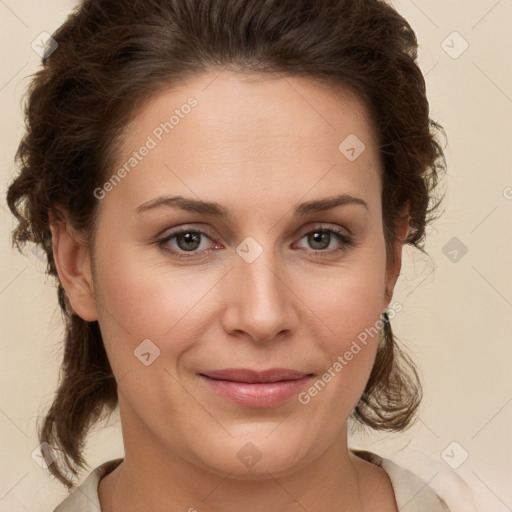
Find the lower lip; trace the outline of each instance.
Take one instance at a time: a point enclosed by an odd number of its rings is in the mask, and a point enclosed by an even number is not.
[[[215,392],[243,406],[250,407],[269,407],[279,405],[286,401],[293,396],[298,394],[305,385],[312,378],[309,375],[299,379],[275,382],[271,383],[247,383],[213,379],[202,375],[200,376]]]

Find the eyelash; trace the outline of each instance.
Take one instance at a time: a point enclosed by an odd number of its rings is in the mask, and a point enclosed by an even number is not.
[[[326,250],[311,250],[315,255],[326,254],[332,255],[334,253],[345,252],[356,245],[356,243],[353,237],[346,234],[335,228],[327,228],[319,226],[314,226],[313,228],[306,232],[301,236],[300,240],[309,234],[317,232],[325,233],[329,233],[333,235],[342,243],[342,247],[336,249]],[[192,233],[204,235],[215,243],[215,242],[209,233],[200,229],[195,229],[183,228],[175,231],[157,242],[158,246],[164,251],[173,255],[179,258],[193,258],[197,256],[198,252],[194,251],[190,251],[190,256],[183,252],[178,251],[169,248],[168,242],[179,235],[186,233]],[[213,249],[208,249],[203,252],[206,253]]]

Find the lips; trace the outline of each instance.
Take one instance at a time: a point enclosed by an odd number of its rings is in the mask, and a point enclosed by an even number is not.
[[[276,368],[260,371],[244,368],[232,368],[234,369],[229,369],[210,371],[201,374],[212,379],[236,382],[249,383],[270,383],[282,381],[297,380],[312,374],[310,374],[290,369],[280,368]]]
[[[244,368],[234,368],[204,372],[198,375],[204,381],[210,391],[241,406],[258,408],[278,406],[286,402],[292,397],[300,392],[310,380],[313,374],[290,369],[276,368],[260,371]]]

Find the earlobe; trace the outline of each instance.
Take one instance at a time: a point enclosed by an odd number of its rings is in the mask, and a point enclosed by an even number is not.
[[[87,321],[94,321],[98,319],[96,304],[94,298],[94,292],[89,249],[71,228],[64,215],[57,216],[54,212],[49,212],[50,222],[50,227],[52,235],[53,254],[59,278],[65,290],[73,309],[79,317]]]

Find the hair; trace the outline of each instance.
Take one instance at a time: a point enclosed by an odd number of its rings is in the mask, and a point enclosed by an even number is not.
[[[80,468],[88,467],[82,455],[87,433],[105,414],[113,412],[118,403],[116,382],[104,346],[98,323],[83,320],[73,310],[56,271],[48,213],[64,207],[70,225],[91,245],[97,220],[98,200],[92,192],[110,175],[119,140],[143,103],[159,92],[201,73],[227,69],[249,74],[300,76],[320,81],[340,91],[350,91],[363,100],[378,137],[383,170],[382,201],[383,225],[388,259],[394,257],[393,247],[398,240],[394,226],[406,214],[410,227],[403,242],[424,252],[425,228],[435,217],[442,198],[437,190],[446,161],[437,135],[444,134],[441,126],[430,118],[424,78],[417,64],[417,37],[408,22],[383,0],[98,0],[82,2],[53,35],[58,49],[44,56],[41,69],[34,75],[27,90],[24,107],[26,131],[15,154],[19,172],[8,188],[7,203],[18,222],[12,234],[14,244],[20,252],[27,241],[40,245],[47,256],[47,273],[56,279],[58,300],[65,324],[64,350],[59,381],[53,402],[37,431],[40,439],[59,451],[58,459],[49,466],[50,473],[71,490]],[[412,361],[398,345],[386,314],[374,365],[364,391],[351,418],[375,430],[402,431],[411,424],[423,394],[418,374]]]

